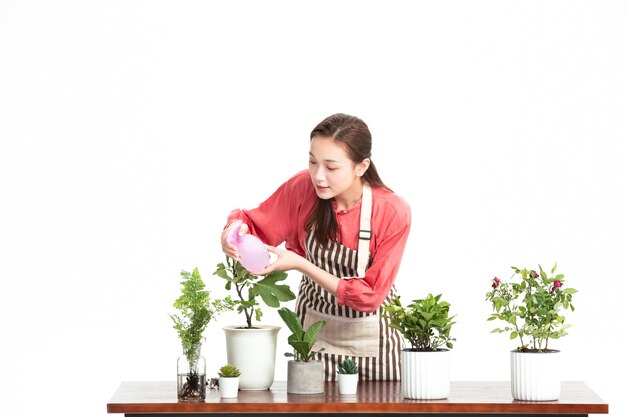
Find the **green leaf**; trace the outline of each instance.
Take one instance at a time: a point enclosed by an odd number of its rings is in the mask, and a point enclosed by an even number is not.
[[[287,274],[281,271],[270,274],[263,279],[255,283],[253,287],[250,291],[261,296],[263,300],[268,306],[276,308],[279,307],[281,301],[283,302],[293,300],[297,297],[295,295],[290,289],[288,285],[276,285],[276,282],[281,281],[287,278]]]
[[[300,339],[300,335],[304,334],[304,331],[300,322],[300,320],[295,313],[293,313],[289,308],[284,307],[280,309],[279,308],[278,312],[280,316],[287,326],[292,333],[297,336],[298,339]]]
[[[510,338],[511,340],[516,339],[519,335],[517,331],[513,331],[512,333],[511,331]]]
[[[324,327],[326,323],[326,322],[322,320],[315,323],[310,326],[305,332],[303,338],[304,341],[313,345],[314,343],[317,339],[318,335]]]
[[[232,281],[231,277],[229,276],[227,271],[224,269],[217,269],[214,273],[214,275],[216,275],[221,278],[225,279],[229,281]]]

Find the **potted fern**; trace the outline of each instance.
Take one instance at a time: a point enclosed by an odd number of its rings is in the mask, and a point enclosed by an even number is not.
[[[564,274],[556,274],[556,263],[548,275],[538,264],[539,273],[532,269],[512,267],[514,271],[508,283],[495,277],[491,280],[492,288],[486,295],[494,310],[488,321],[499,320],[504,321],[504,326],[493,329],[491,333],[509,333],[509,338],[518,342],[517,348],[510,353],[511,371],[511,390],[514,400],[539,401],[558,400],[561,386],[559,364],[559,351],[549,347],[549,341],[567,335],[566,329],[571,326],[565,323],[565,318],[560,311],[569,310],[574,311],[571,298],[578,290],[565,286]],[[527,381],[534,381],[530,385]]]
[[[337,378],[339,389],[339,393],[342,395],[352,395],[356,394],[358,383],[359,378],[358,371],[358,366],[353,360],[348,358],[343,360],[337,367]]]
[[[240,373],[239,369],[232,365],[226,364],[220,368],[219,375],[219,390],[221,398],[236,398],[238,395]]]
[[[407,307],[403,307],[398,296],[384,304],[385,315],[390,321],[390,326],[400,331],[404,338],[411,344],[411,348],[404,348],[401,352],[401,384],[404,397],[411,399],[444,399],[449,395],[450,387],[449,375],[450,361],[450,350],[453,346],[453,339],[450,334],[454,317],[449,315],[449,303],[441,300],[441,294],[434,296],[430,294],[425,298],[412,301]]]
[[[323,348],[318,351],[314,351],[313,348],[319,334],[325,326],[326,322],[322,320],[314,323],[307,329],[303,329],[300,320],[294,312],[285,307],[278,310],[279,314],[289,329],[292,333],[288,338],[289,345],[293,347],[293,353],[285,353],[285,356],[295,358],[288,362],[287,392],[293,394],[315,394],[324,392],[324,372],[323,363],[319,360],[315,360],[314,357],[317,353],[323,351]]]
[[[205,286],[197,267],[191,272],[181,271],[181,294],[172,305],[179,310],[179,314],[170,314],[172,321],[182,343],[183,354],[177,361],[177,394],[179,401],[190,402],[201,402],[205,400],[206,392],[206,365],[201,353],[203,334],[212,318],[218,313],[232,309],[232,304],[221,300],[211,301],[209,291],[204,290]]]
[[[264,276],[259,276],[252,274],[243,267],[240,262],[234,260],[227,256],[225,263],[219,263],[214,274],[226,281],[225,288],[230,291],[234,290],[237,296],[234,300],[229,296],[225,298],[225,302],[232,303],[239,314],[243,313],[246,319],[245,325],[230,325],[223,328],[226,338],[227,354],[228,362],[240,369],[242,374],[240,379],[239,388],[243,390],[262,390],[269,389],[274,380],[277,336],[280,326],[274,326],[253,324],[253,318],[257,321],[261,320],[263,314],[259,298],[269,307],[278,308],[281,302],[294,300],[296,296],[287,285],[278,284],[287,278],[287,273],[280,271],[276,271]]]

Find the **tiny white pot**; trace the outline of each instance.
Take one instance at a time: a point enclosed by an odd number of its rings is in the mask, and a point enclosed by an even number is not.
[[[561,381],[560,380],[560,357],[558,351],[543,352],[537,353],[512,351],[510,356],[511,368],[511,392],[514,399],[526,401],[549,401],[558,400],[560,396]]]
[[[241,328],[234,326],[227,326],[223,328],[226,337],[227,359],[228,363],[238,368],[241,372],[240,381],[240,390],[264,390],[269,389],[274,380],[277,336],[280,326],[256,325],[254,329]]]
[[[238,395],[239,383],[240,377],[219,377],[219,387],[220,397],[225,398],[236,398]]]
[[[448,397],[450,390],[450,381],[449,377],[450,363],[450,350],[443,350],[428,352],[419,352],[405,349],[401,351],[401,385],[404,397],[410,399],[444,399]]]
[[[337,373],[337,378],[339,390],[339,394],[344,395],[356,395],[357,389],[359,378],[359,374],[341,374]]]

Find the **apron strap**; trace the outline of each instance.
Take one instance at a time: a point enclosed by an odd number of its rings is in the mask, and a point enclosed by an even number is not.
[[[361,278],[365,277],[365,272],[369,259],[369,245],[372,233],[371,228],[372,195],[370,186],[366,182],[363,186],[362,202],[361,207],[359,233],[359,235],[357,269],[357,278]]]

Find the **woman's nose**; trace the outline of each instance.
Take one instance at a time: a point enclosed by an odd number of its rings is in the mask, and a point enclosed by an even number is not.
[[[325,179],[325,174],[323,169],[321,168],[317,168],[314,174],[314,177],[315,179],[318,184],[323,182]]]

